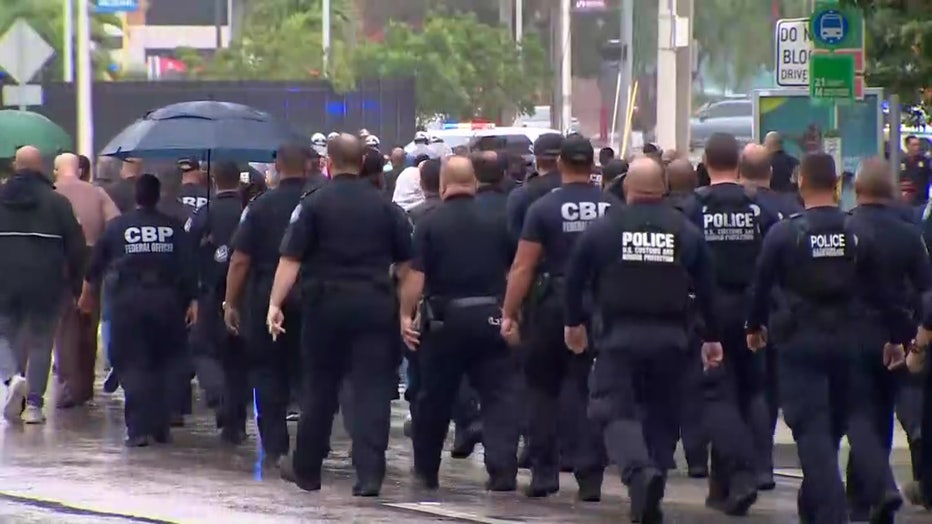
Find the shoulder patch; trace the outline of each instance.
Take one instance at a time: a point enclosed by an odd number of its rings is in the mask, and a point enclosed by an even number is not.
[[[299,203],[294,209],[290,216],[289,223],[292,224],[296,223],[299,219],[301,215],[301,211],[302,205]]]

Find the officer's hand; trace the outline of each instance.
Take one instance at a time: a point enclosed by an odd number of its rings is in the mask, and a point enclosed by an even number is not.
[[[520,342],[520,336],[518,323],[514,318],[503,317],[501,322],[500,331],[501,335],[505,340],[508,345],[513,347],[518,345]]]
[[[917,331],[915,339],[915,343],[919,348],[923,348],[929,345],[932,340],[932,331],[928,330],[921,326],[920,326]]]
[[[78,299],[76,304],[79,311],[86,315],[90,315],[93,313],[95,305],[95,301],[94,297],[87,293],[82,293]]]
[[[415,328],[414,319],[409,316],[402,316],[400,320],[401,334],[406,345],[412,352],[416,352],[419,347],[419,342],[420,332]]]
[[[926,365],[927,351],[926,347],[920,347],[916,344],[912,344],[909,349],[906,358],[906,365],[910,372],[916,374],[920,373],[924,370]]]
[[[748,348],[753,352],[755,352],[765,347],[767,343],[767,329],[762,327],[759,331],[747,334],[746,339]]]
[[[187,327],[191,327],[197,322],[198,314],[198,305],[196,301],[192,301],[186,311],[185,318],[185,322]]]
[[[723,360],[723,349],[721,343],[717,342],[706,342],[702,344],[701,353],[704,371],[719,367]]]
[[[566,326],[564,331],[565,343],[572,352],[576,354],[581,354],[586,350],[588,343],[587,331],[584,325],[580,325],[578,326]]]
[[[276,306],[270,304],[267,315],[267,326],[273,342],[277,340],[278,336],[285,333],[283,326],[284,319],[284,315],[280,307]]]
[[[231,306],[226,306],[224,309],[224,322],[228,331],[232,334],[237,336],[239,335],[240,319],[239,309]]]
[[[899,368],[906,364],[906,357],[903,345],[899,344],[886,343],[884,346],[883,355],[883,362],[885,367],[891,371]]]

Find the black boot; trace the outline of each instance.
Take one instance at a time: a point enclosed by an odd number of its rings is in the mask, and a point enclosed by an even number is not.
[[[660,510],[660,502],[664,496],[665,482],[663,474],[654,468],[646,468],[639,472],[634,478],[628,488],[631,507],[630,512],[630,519],[632,523],[649,524],[659,524],[662,520],[662,514]]]

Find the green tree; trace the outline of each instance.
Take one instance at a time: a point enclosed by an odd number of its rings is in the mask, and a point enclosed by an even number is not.
[[[537,95],[550,81],[546,53],[535,34],[528,34],[520,49],[515,47],[510,30],[480,23],[475,15],[431,16],[425,22],[422,30],[418,31],[405,24],[390,23],[382,42],[368,42],[358,48],[355,63],[356,76],[413,76],[416,80],[417,109],[420,117],[427,118],[442,114],[461,119],[480,117],[496,119],[508,108],[515,107],[521,112],[531,112]]]
[[[774,13],[783,18],[806,17],[806,3],[799,0],[705,0],[695,3],[694,37],[698,41],[700,63],[705,63],[714,80],[723,86],[737,90],[745,90],[749,81],[763,70],[772,70],[774,54]]]
[[[323,77],[322,34],[322,0],[257,0],[249,3],[241,34],[229,47],[207,59],[187,49],[176,49],[176,57],[186,62],[192,77],[217,80],[246,79],[277,80],[299,80]],[[349,46],[344,42],[353,40],[344,36],[355,30],[350,21],[348,0],[332,0],[331,45],[329,77],[337,88],[350,88],[353,84]]]
[[[887,88],[899,94],[904,103],[932,103],[932,94],[929,90],[932,86],[932,0],[847,0],[850,4],[855,4],[864,9],[867,29],[866,53],[867,85]]]
[[[63,71],[63,50],[64,21],[63,2],[59,0],[0,0],[0,34],[4,33],[17,19],[22,18],[39,33],[56,52],[41,73],[43,80],[61,81]],[[111,78],[110,66],[112,62],[110,54],[115,48],[107,32],[107,26],[119,29],[121,25],[119,18],[113,15],[101,14],[92,14],[91,19],[92,61],[95,71],[95,76],[100,79]]]

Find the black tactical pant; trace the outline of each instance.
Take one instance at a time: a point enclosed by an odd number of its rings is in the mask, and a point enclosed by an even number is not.
[[[608,457],[620,468],[622,481],[628,486],[644,470],[654,470],[664,475],[671,442],[676,443],[676,425],[670,423],[670,413],[677,413],[681,390],[675,385],[683,375],[684,354],[687,347],[685,330],[681,327],[641,322],[625,326],[618,325],[599,340],[599,352],[594,363],[590,381],[589,417],[600,427]]]
[[[517,447],[519,435],[519,425],[515,415],[518,409],[517,383],[515,377],[518,370],[516,361],[499,332],[500,308],[494,300],[489,304],[460,307],[450,304],[443,307],[443,325],[425,334],[418,353],[422,375],[422,383],[416,399],[416,416],[413,435],[415,466],[419,474],[436,483],[444,443],[456,400],[462,393],[462,380],[466,376],[479,395],[480,415],[484,427],[483,440],[486,467],[490,478],[514,485],[517,471]]]
[[[164,287],[140,287],[127,285],[114,290],[112,296],[112,340],[111,363],[119,374],[125,395],[124,412],[128,438],[146,437],[167,438],[169,430],[170,412],[179,402],[178,377],[185,371],[179,367],[179,348],[183,347],[186,335],[184,320],[185,310],[176,288]]]
[[[581,355],[575,355],[565,346],[561,303],[557,295],[533,307],[530,313],[526,348],[525,375],[527,380],[528,424],[528,439],[533,478],[531,485],[545,487],[549,490],[559,489],[559,460],[558,427],[560,423],[560,397],[562,388],[567,384],[578,409],[569,410],[576,415],[575,420],[562,422],[579,428],[576,441],[571,444],[573,468],[578,482],[601,483],[605,462],[604,448],[597,428],[586,416],[586,403],[589,396],[588,379],[594,353],[592,349]]]
[[[700,352],[701,342],[697,337],[691,337],[688,349],[681,354],[682,364],[680,378],[670,385],[675,388],[678,384],[680,389],[678,397],[681,401],[677,412],[679,416],[679,436],[682,443],[686,460],[690,468],[707,468],[709,457],[709,441],[704,421],[704,408],[702,388],[703,378],[703,372]],[[672,463],[676,440],[669,449],[669,462]]]
[[[333,418],[337,409],[339,392],[345,377],[352,391],[351,409],[346,410],[352,439],[352,460],[357,476],[354,494],[379,492],[385,473],[385,453],[388,445],[391,401],[397,390],[397,367],[399,360],[399,349],[393,339],[398,329],[394,299],[390,293],[365,284],[347,283],[334,283],[332,287],[311,296],[303,295],[301,362],[304,380],[301,397],[302,416],[299,423],[293,463],[298,485],[307,489],[315,489],[320,485],[322,462],[328,450]]]
[[[741,322],[723,322],[721,342],[724,350],[724,357],[721,365],[706,372],[704,378],[706,431],[711,443],[711,455],[709,483],[711,499],[719,500],[726,498],[733,488],[740,491],[756,489],[759,474],[765,474],[771,460],[767,453],[772,435],[764,388],[765,382],[763,354],[751,352],[747,346],[745,331]]]
[[[836,330],[813,328],[795,331],[781,347],[779,362],[781,381],[781,405],[786,423],[792,430],[803,475],[799,498],[799,515],[802,522],[833,524],[849,522],[844,486],[838,471],[838,452],[841,437],[847,433],[860,486],[867,499],[876,501],[893,480],[887,454],[876,430],[876,417],[870,408],[871,404],[865,396],[878,391],[856,350],[860,344],[850,338],[851,326]]]
[[[266,325],[268,305],[268,294],[252,293],[247,297],[246,314],[243,318],[246,348],[244,352],[249,365],[249,382],[255,390],[256,421],[264,453],[272,460],[289,452],[290,444],[286,418],[292,389],[297,387],[293,379],[295,367],[300,366],[301,314],[299,308],[283,306],[285,332],[273,342]]]
[[[874,431],[888,461],[893,441],[893,419],[899,385],[905,377],[904,370],[892,373],[883,365],[883,347],[889,337],[881,326],[865,326],[861,333],[859,350],[856,355],[852,370],[851,387],[852,399],[849,419],[851,423],[849,431]],[[871,465],[866,462],[863,454],[852,449],[849,453],[846,487],[849,506],[853,515],[865,516],[885,490],[897,490],[892,476],[887,477],[882,471],[870,471]],[[868,454],[868,460],[874,455]]]
[[[922,408],[921,432],[929,437],[920,440],[919,451],[919,455],[926,458],[920,461],[919,476],[920,484],[923,496],[927,504],[932,503],[932,373],[928,369],[929,364],[927,364],[927,369],[921,376],[925,401]]]
[[[218,424],[227,429],[245,431],[247,406],[252,401],[252,391],[249,378],[249,365],[242,338],[230,334],[224,325],[222,307],[222,295],[218,292],[206,292],[200,297],[198,321],[194,331],[194,362],[199,385],[205,392],[208,406],[216,410]]]

